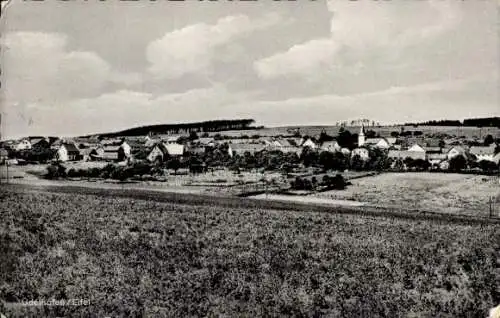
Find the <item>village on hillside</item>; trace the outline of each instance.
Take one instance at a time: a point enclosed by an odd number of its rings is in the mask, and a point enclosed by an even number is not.
[[[406,131],[402,128],[383,135],[363,125],[359,127],[341,127],[337,136],[330,136],[324,131],[314,136],[303,135],[298,131],[288,135],[267,136],[255,134],[249,136],[253,130],[241,130],[239,136],[224,135],[224,132],[204,132],[193,126],[177,133],[157,134],[150,133],[142,136],[95,136],[70,138],[34,137],[3,141],[0,150],[0,163],[10,166],[35,165],[48,165],[45,178],[80,177],[125,180],[131,178],[137,180],[144,178],[151,180],[160,180],[166,176],[178,174],[201,174],[221,170],[232,171],[237,174],[243,171],[267,171],[280,174],[282,186],[290,186],[296,190],[313,190],[321,188],[344,188],[344,179],[340,185],[333,183],[335,175],[349,180],[349,172],[414,171],[430,171],[493,174],[499,171],[500,156],[499,137],[488,134],[484,138],[450,135],[443,133],[424,133],[418,130]],[[82,163],[66,170],[65,164]],[[85,163],[99,164],[86,169]]]

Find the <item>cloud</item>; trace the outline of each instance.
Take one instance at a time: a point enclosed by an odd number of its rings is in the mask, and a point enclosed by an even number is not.
[[[331,125],[338,121],[359,118],[369,118],[382,123],[396,123],[417,121],[433,119],[459,119],[472,116],[476,117],[500,115],[500,110],[496,110],[492,113],[498,102],[498,94],[492,94],[494,91],[496,75],[492,74],[486,77],[475,77],[452,80],[435,81],[423,84],[407,86],[395,86],[377,91],[345,95],[340,95],[331,93],[307,97],[294,98],[272,101],[262,101],[238,105],[240,114],[255,119],[260,123],[268,126],[283,125],[283,117],[286,116],[286,125]],[[478,93],[483,95],[481,99],[477,97]]]
[[[362,56],[381,51],[390,58],[398,58],[404,48],[434,39],[455,27],[461,21],[461,14],[457,7],[446,1],[439,1],[435,0],[413,4],[389,2],[371,1],[360,4],[356,1],[341,1],[331,0],[327,2],[328,9],[332,14],[329,36],[315,39],[293,46],[287,50],[259,60],[254,62],[254,69],[261,78],[266,79],[290,75],[310,75],[325,68],[333,70],[338,64],[345,68],[345,56],[339,56],[340,51],[359,59],[353,63],[359,63]]]
[[[313,71],[323,66],[327,67],[331,61],[331,57],[335,54],[339,47],[334,42],[329,39],[317,39],[306,43],[293,46],[288,51],[281,53],[259,60],[254,63],[254,67],[261,78],[272,78],[280,75],[284,75],[292,73],[299,74]]]
[[[39,102],[48,104],[66,100],[99,95],[107,83],[114,82],[126,85],[136,84],[142,80],[139,75],[113,71],[108,62],[101,58],[97,53],[89,51],[73,51],[68,49],[68,37],[60,33],[28,32],[11,32],[3,36],[0,42],[2,49],[2,63],[3,67],[2,80],[4,98],[10,103],[24,103]]]
[[[4,134],[10,136],[22,136],[27,130],[33,135],[68,135],[115,131],[140,125],[164,123],[190,122],[194,121],[221,118],[239,118],[238,111],[232,106],[244,100],[248,100],[248,93],[230,93],[223,84],[207,88],[193,89],[180,93],[172,93],[155,96],[149,93],[124,89],[102,94],[93,98],[82,98],[63,102],[47,104],[35,102],[23,106],[19,105],[5,109],[5,121]],[[64,120],[53,120],[56,118],[64,118]],[[29,126],[27,118],[31,118]]]
[[[187,26],[167,33],[162,37],[151,42],[146,49],[146,57],[150,64],[149,72],[159,78],[176,78],[186,74],[201,71],[209,66],[213,60],[216,49],[254,31],[267,28],[279,22],[281,18],[274,14],[269,14],[260,19],[252,20],[245,15],[227,16],[218,20],[214,25],[202,23]]]

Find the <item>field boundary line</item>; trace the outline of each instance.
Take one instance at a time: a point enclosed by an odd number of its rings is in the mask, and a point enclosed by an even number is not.
[[[151,189],[113,189],[102,187],[88,187],[68,185],[41,185],[19,184],[0,185],[0,188],[9,188],[15,190],[30,190],[53,193],[60,193],[89,195],[126,198],[186,205],[198,205],[205,206],[210,205],[231,208],[249,208],[279,210],[299,212],[317,212],[343,214],[358,216],[370,216],[416,220],[431,220],[450,223],[475,224],[500,224],[500,218],[496,217],[492,218],[479,216],[457,215],[427,211],[408,212],[403,209],[399,210],[378,207],[367,205],[359,207],[348,207],[317,203],[300,203],[281,200],[263,200],[251,198],[234,197],[214,194],[200,194],[184,193]]]

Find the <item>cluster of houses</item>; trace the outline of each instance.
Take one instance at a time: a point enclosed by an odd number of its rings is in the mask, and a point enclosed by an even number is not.
[[[354,149],[352,153],[357,154],[363,159],[369,160],[369,148],[376,148],[387,151],[387,157],[394,160],[411,158],[413,160],[423,160],[427,161],[433,166],[437,166],[444,170],[449,167],[449,160],[455,157],[460,156],[474,160],[478,162],[484,160],[493,162],[498,165],[500,161],[500,153],[494,153],[497,148],[497,144],[493,143],[488,146],[473,146],[469,147],[463,143],[454,139],[444,139],[420,137],[416,138],[365,138],[365,132],[363,126],[358,135],[358,148]]]
[[[367,138],[365,130],[362,125],[358,135],[357,147],[351,150],[340,145],[336,140],[326,141],[319,143],[312,138],[306,137],[279,137],[237,138],[220,140],[212,137],[203,137],[192,140],[180,135],[165,135],[130,137],[101,139],[92,137],[86,138],[73,138],[69,139],[34,137],[4,142],[0,152],[0,162],[8,157],[8,153],[4,148],[18,152],[36,149],[50,149],[54,155],[52,159],[63,162],[70,161],[98,161],[121,162],[141,158],[152,162],[163,159],[168,156],[181,158],[188,153],[195,154],[203,154],[207,148],[225,144],[228,154],[231,158],[236,154],[242,155],[246,153],[254,154],[266,150],[278,150],[284,153],[293,153],[300,155],[305,147],[318,151],[340,152],[349,157],[358,156],[363,160],[369,160],[372,153],[371,149],[379,149],[384,151],[390,159],[404,159],[408,158],[425,160],[432,164],[446,168],[447,163],[451,158],[461,155],[467,158],[472,157],[478,161],[484,160],[491,161],[498,165],[500,160],[500,153],[495,153],[496,143],[489,146],[476,146],[468,147],[455,140],[424,137],[389,137]]]

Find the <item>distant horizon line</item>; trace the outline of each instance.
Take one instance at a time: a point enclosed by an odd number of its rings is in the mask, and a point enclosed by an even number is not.
[[[162,124],[162,123],[136,125],[131,127],[117,130],[114,131],[79,134],[57,135],[30,135],[14,136],[6,138],[2,135],[0,141],[13,140],[17,140],[25,138],[34,138],[38,137],[43,138],[51,137],[66,138],[71,138],[86,137],[120,133],[128,130],[152,126],[173,125],[171,126],[198,123],[204,123],[216,121],[229,121],[248,120],[251,118],[235,118],[231,119],[215,119],[200,121],[194,121]],[[344,120],[331,124],[310,124],[312,125],[302,124],[268,125],[270,126],[260,125],[251,126],[247,129],[225,130],[209,132],[210,133],[215,133],[227,131],[265,129],[271,129],[275,128],[280,129],[286,128],[327,127],[341,127],[340,123],[348,123],[348,124],[343,127],[361,127],[363,124],[350,125],[349,122],[362,120],[362,119],[355,120]],[[397,127],[418,125],[422,125],[429,122],[452,121],[457,121],[463,124],[464,120],[491,119],[496,119],[500,120],[500,116],[492,116],[490,117],[479,117],[459,119],[433,119],[411,123],[376,123],[376,125],[363,125],[366,127]],[[481,128],[495,128],[500,129],[499,127],[491,126]],[[459,126],[442,126],[445,127],[461,127]],[[433,125],[425,125],[429,127]]]

